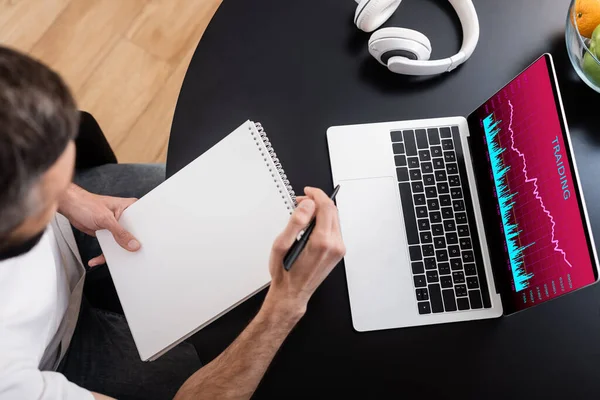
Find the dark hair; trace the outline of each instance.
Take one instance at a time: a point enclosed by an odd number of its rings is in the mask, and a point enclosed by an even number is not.
[[[7,48],[0,46],[0,242],[31,213],[35,203],[32,192],[41,175],[53,165],[65,150],[67,145],[76,135],[79,122],[79,113],[69,89],[59,75],[46,66],[28,56]]]

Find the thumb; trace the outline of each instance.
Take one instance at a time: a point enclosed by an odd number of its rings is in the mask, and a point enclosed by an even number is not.
[[[105,228],[110,231],[118,244],[123,248],[129,251],[137,251],[141,246],[140,244],[134,236],[119,224],[119,223],[113,215],[108,221],[107,225]]]
[[[302,201],[294,211],[284,231],[279,235],[274,244],[273,249],[277,256],[283,257],[292,245],[301,231],[305,229],[314,215],[316,206],[314,201],[311,199],[307,199]]]

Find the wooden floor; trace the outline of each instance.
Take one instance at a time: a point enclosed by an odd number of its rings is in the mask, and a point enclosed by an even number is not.
[[[218,6],[222,0],[0,0],[0,43],[13,47],[37,57],[60,73],[70,86],[81,108],[90,112],[97,118],[120,162],[164,162],[172,118],[180,88],[195,47]]]

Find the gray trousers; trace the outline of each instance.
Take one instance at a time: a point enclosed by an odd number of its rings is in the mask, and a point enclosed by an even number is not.
[[[89,390],[120,399],[171,399],[187,378],[202,366],[193,346],[185,341],[155,361],[149,363],[141,361],[125,318],[122,313],[107,265],[102,265],[88,271],[84,289],[84,296],[76,329],[68,351],[58,369],[71,381]],[[141,197],[163,181],[165,177],[165,165],[117,164],[109,164],[77,173],[74,182],[92,193],[120,197]],[[83,261],[87,269],[87,261],[101,253],[97,240],[74,229],[75,238]]]

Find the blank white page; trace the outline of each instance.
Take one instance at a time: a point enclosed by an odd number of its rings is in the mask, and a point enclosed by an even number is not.
[[[141,242],[142,248],[133,254],[121,248],[108,231],[99,231],[97,235],[104,253],[129,325],[142,360],[154,359],[270,283],[268,263],[272,243],[287,223],[293,203],[253,122],[248,121],[216,145],[126,210],[119,222]]]

